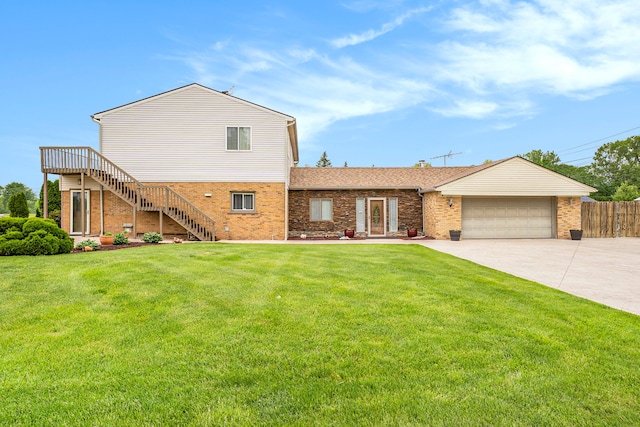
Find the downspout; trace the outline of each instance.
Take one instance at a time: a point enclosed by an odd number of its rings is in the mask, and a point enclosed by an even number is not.
[[[289,220],[288,204],[288,200],[290,180],[290,171],[291,167],[288,160],[285,166],[285,180],[284,203],[284,222],[285,220],[284,229],[284,241],[288,240],[289,226],[288,222]],[[289,141],[289,145],[285,147],[285,157],[289,160],[288,152],[291,147],[292,162],[293,160],[294,168],[298,161],[295,158],[295,153],[293,148],[291,144],[293,140],[292,136],[295,136],[295,143],[297,147],[297,132],[291,132],[289,128],[296,125],[296,119],[294,118],[291,122],[287,123],[286,135],[287,135]],[[294,127],[293,131],[297,130]]]
[[[100,235],[104,234],[104,216],[103,197],[103,185],[100,185]]]
[[[422,215],[421,213],[422,219],[422,224],[423,236],[426,236],[425,227],[425,216],[424,199],[424,195],[423,191],[422,193],[420,188],[418,188],[417,191],[418,194],[421,198],[421,209]]]

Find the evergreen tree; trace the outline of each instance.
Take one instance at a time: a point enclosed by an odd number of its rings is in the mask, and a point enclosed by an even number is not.
[[[29,218],[29,210],[25,193],[21,193],[13,194],[10,198],[8,203],[8,207],[10,212],[10,217],[16,217]]]
[[[324,151],[321,157],[316,164],[316,167],[331,167],[332,165],[331,161],[330,160],[327,155],[327,153],[328,152]]]

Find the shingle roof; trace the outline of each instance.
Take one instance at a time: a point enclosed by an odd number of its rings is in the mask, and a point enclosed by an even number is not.
[[[463,177],[489,166],[488,164],[479,166],[457,167],[427,167],[423,168],[413,167],[380,168],[376,167],[365,168],[357,167],[331,167],[327,168],[307,167],[297,167],[291,169],[290,189],[294,190],[315,189],[397,189],[405,188],[424,189],[432,188],[440,184]]]

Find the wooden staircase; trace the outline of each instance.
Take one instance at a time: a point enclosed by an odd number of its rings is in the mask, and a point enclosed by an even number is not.
[[[68,174],[85,174],[101,184],[139,211],[150,211],[161,212],[174,220],[199,240],[206,241],[215,241],[215,221],[179,194],[167,186],[150,186],[142,184],[132,176],[102,155],[90,147],[40,147],[41,155],[41,172],[63,175]]]

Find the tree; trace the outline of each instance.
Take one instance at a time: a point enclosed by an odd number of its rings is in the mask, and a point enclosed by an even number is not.
[[[416,168],[425,167],[432,167],[432,164],[429,162],[417,162],[419,163],[415,163],[412,167]]]
[[[12,195],[9,200],[8,205],[11,217],[16,217],[29,218],[29,211],[26,197],[24,193],[18,193]]]
[[[600,178],[602,187],[597,187],[600,191],[608,195],[612,195],[621,184],[626,183],[638,186],[640,185],[640,136],[633,136],[621,141],[617,141],[604,144],[597,150],[593,157],[593,161],[590,167],[591,172]]]
[[[54,219],[60,226],[61,195],[59,189],[59,179],[54,181],[48,181],[47,185],[48,191],[47,190],[48,208],[48,217]],[[37,201],[36,214],[37,217],[43,217],[43,211],[44,185],[43,183],[39,195],[39,200]]]
[[[555,152],[551,151],[547,151],[543,152],[541,149],[536,149],[520,156],[537,164],[542,166],[553,170],[555,166],[560,163],[560,158]]]
[[[316,167],[331,167],[332,165],[331,161],[330,160],[327,155],[327,153],[328,152],[324,151],[321,157],[316,164]]]
[[[7,210],[9,201],[12,195],[20,193],[24,193],[26,200],[29,201],[35,202],[36,198],[34,191],[21,183],[15,182],[11,182],[4,187],[3,194],[3,207],[5,212]]]
[[[640,191],[638,186],[624,182],[616,190],[616,191],[612,197],[613,201],[632,201],[639,197],[640,197]]]

